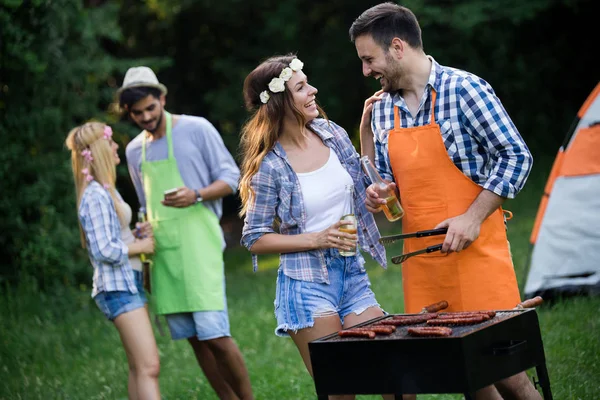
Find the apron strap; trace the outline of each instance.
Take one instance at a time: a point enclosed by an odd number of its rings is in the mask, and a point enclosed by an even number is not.
[[[435,114],[434,116],[436,97],[437,93],[433,87],[431,90],[431,98],[432,96],[431,105],[431,117],[430,124],[435,124]],[[399,108],[398,106],[394,105],[394,129],[400,129],[400,125]]]
[[[164,110],[164,114],[166,119],[166,133],[168,144],[168,159],[173,161],[174,157],[174,152],[172,142],[172,115],[168,112]],[[143,131],[142,148],[142,162],[146,162],[146,141],[148,132],[145,130]]]
[[[166,119],[166,132],[168,143],[168,154],[169,160],[173,160],[175,159],[172,141],[172,116],[169,112],[165,111],[164,111]]]
[[[142,145],[142,163],[145,162],[146,162],[146,140],[148,132],[145,130],[141,133],[143,134]]]
[[[400,129],[400,124],[399,111],[399,107],[395,105],[394,106],[394,129],[396,130]]]
[[[433,87],[431,90],[432,101],[431,99],[431,119],[430,124],[435,124],[435,119],[434,115],[436,98],[437,93]]]

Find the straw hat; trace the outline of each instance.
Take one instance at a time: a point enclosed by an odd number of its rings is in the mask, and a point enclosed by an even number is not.
[[[119,96],[123,90],[136,87],[151,87],[159,89],[163,94],[167,94],[167,87],[159,82],[154,72],[149,67],[143,66],[129,68],[127,71],[124,78],[122,87],[117,90],[117,96]]]

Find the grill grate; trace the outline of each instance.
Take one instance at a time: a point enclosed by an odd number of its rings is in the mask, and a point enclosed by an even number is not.
[[[461,326],[451,326],[452,330],[452,335],[445,337],[435,337],[437,338],[428,337],[428,339],[444,339],[460,337],[464,336],[476,331],[501,322],[505,320],[516,316],[523,312],[523,310],[504,310],[502,311],[497,311],[495,317],[491,319],[478,324]],[[336,334],[325,337],[324,340],[329,341],[362,341],[385,340],[416,340],[423,339],[423,337],[415,337],[408,334],[407,329],[411,327],[416,327],[429,326],[425,323],[404,326],[396,326],[396,331],[389,335],[379,334],[373,339],[357,337],[341,337]],[[372,320],[366,323],[357,325],[356,327],[363,327],[379,321],[393,318],[394,315],[388,315],[375,320]],[[403,316],[410,314],[398,314]]]

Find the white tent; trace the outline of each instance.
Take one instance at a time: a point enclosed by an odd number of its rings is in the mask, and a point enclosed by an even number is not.
[[[547,298],[562,295],[581,293],[600,293],[600,82],[581,107],[573,124],[558,152],[542,198],[530,240],[532,247],[529,270],[524,292],[525,299],[538,295]]]

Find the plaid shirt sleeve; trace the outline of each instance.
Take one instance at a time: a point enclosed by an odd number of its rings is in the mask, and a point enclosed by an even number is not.
[[[489,190],[502,197],[509,198],[514,198],[524,185],[531,170],[533,159],[527,146],[498,98],[489,84],[482,80],[464,79],[460,91],[460,107],[463,113],[463,125],[469,132],[489,153],[494,166],[487,180],[483,185],[484,189]]]
[[[108,193],[99,191],[95,191],[94,195],[90,195],[82,197],[82,203],[80,209],[80,220],[87,239],[90,253],[93,258],[99,262],[110,265],[119,266],[128,263],[128,246],[118,237],[113,236],[111,226],[112,220],[117,217],[112,204]],[[115,214],[111,218],[111,213]]]
[[[254,194],[249,201],[249,205],[246,214],[242,233],[241,244],[249,250],[260,237],[267,233],[275,233],[273,227],[273,223],[275,219],[278,196],[272,169],[264,159],[258,171],[252,178],[251,184]],[[258,269],[257,255],[253,253],[252,257],[254,272]]]

